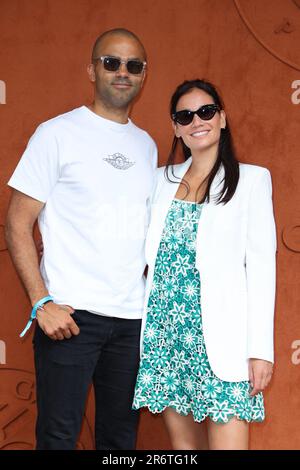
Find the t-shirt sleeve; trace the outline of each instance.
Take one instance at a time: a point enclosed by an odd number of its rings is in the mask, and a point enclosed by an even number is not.
[[[50,195],[59,178],[60,172],[58,148],[56,138],[53,130],[43,124],[41,124],[29,140],[27,147],[20,160],[13,174],[8,183],[9,186],[33,198],[45,203]]]

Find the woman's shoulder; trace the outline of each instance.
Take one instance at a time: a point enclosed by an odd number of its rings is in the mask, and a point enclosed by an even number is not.
[[[240,173],[240,181],[249,182],[254,182],[258,180],[271,180],[271,174],[269,169],[263,166],[255,165],[253,165],[249,163],[239,163]]]
[[[252,164],[239,163],[240,174],[239,183],[239,187],[244,191],[252,191],[254,187],[257,189],[259,188],[272,187],[272,181],[271,174],[268,168]]]
[[[239,164],[240,174],[241,176],[248,177],[255,177],[253,178],[263,175],[270,175],[270,171],[269,169],[265,167],[252,164],[248,164],[240,162]]]

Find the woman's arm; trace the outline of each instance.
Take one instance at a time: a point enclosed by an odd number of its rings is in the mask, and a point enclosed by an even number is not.
[[[254,182],[249,199],[246,256],[247,291],[248,305],[248,358],[261,359],[273,363],[274,361],[273,342],[273,331],[275,296],[276,272],[276,231],[273,211],[271,175],[267,169],[263,169]]]

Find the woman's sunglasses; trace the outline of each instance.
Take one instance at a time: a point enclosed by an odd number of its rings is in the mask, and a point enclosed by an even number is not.
[[[217,111],[220,111],[220,107],[218,105],[214,104],[207,104],[202,106],[197,110],[196,111],[184,110],[179,111],[172,114],[172,119],[177,123],[184,126],[189,124],[193,121],[195,113],[200,118],[205,121],[210,120],[214,117]]]
[[[103,65],[105,70],[111,72],[115,72],[119,70],[121,64],[125,64],[127,69],[128,73],[135,75],[141,74],[145,67],[147,63],[136,59],[123,60],[119,58],[112,56],[101,56],[93,59],[94,61],[99,60]]]

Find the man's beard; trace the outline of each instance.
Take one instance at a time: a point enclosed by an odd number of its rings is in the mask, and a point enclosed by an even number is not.
[[[96,88],[98,96],[105,106],[109,109],[116,109],[120,110],[122,109],[126,109],[134,99],[138,93],[138,89],[130,84],[130,88],[126,89],[127,90],[122,89],[118,90],[111,87],[100,87],[100,86]],[[126,84],[130,82],[118,79],[111,83],[116,84]]]

